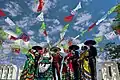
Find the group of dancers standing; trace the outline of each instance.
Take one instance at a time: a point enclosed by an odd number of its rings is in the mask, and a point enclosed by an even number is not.
[[[85,41],[83,46],[80,49],[78,45],[73,45],[72,42],[68,45],[68,49],[60,48],[55,46],[49,49],[48,47],[34,46],[30,49],[26,55],[27,57],[27,61],[26,59],[25,64],[22,72],[20,78],[20,80],[96,80],[96,61],[97,51],[95,47],[92,45],[94,45],[97,43],[93,40],[88,40],[86,41]]]

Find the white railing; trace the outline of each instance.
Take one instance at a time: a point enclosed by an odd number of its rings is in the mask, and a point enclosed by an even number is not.
[[[118,69],[118,64],[117,66],[116,62],[112,61],[106,61],[104,62],[97,62],[97,67],[96,65],[97,69],[97,80],[120,80],[120,77]],[[5,64],[0,64],[0,80],[19,80],[20,78],[20,76],[22,69],[18,69],[17,66],[10,64],[11,65]]]

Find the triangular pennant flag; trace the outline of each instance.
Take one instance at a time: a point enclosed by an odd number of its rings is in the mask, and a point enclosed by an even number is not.
[[[48,35],[46,30],[43,31],[45,37],[46,36]]]
[[[16,25],[16,34],[19,35],[23,33],[21,29]]]
[[[12,40],[17,40],[18,38],[10,35],[9,39]]]
[[[21,39],[26,42],[30,40],[30,38],[27,34],[23,33],[20,37],[19,39]]]
[[[81,35],[82,37],[85,33],[86,31],[87,33],[87,30],[83,30],[85,31],[82,31]]]
[[[1,27],[0,32],[0,39],[3,39],[4,40],[8,38],[8,34],[4,32],[4,31]]]
[[[46,29],[46,25],[43,21],[42,23],[41,30],[45,30]]]
[[[112,32],[105,34],[106,39],[111,40],[109,39],[114,39],[116,36],[117,38],[117,36],[113,30]]]
[[[73,41],[80,37],[80,35],[77,35],[74,39],[73,37]]]
[[[6,16],[6,15],[0,8],[0,16]]]
[[[108,14],[109,15],[110,14],[115,11],[115,10],[117,7],[117,5],[113,7],[108,11],[107,15]]]
[[[67,31],[67,30],[69,26],[69,24],[66,24],[63,28],[61,32],[63,33],[63,32]]]
[[[42,9],[44,5],[44,1],[43,0],[39,0],[39,4],[38,7],[37,12],[40,12]]]
[[[41,15],[38,15],[36,19],[40,21],[44,21],[44,15],[42,11],[40,14]]]
[[[43,32],[44,36],[47,36],[46,25],[43,21],[41,27],[40,31]]]
[[[72,15],[75,15],[75,12],[81,8],[83,8],[81,6],[81,2],[79,2],[79,3],[71,12]]]
[[[107,18],[108,14],[107,14],[105,15],[101,18],[101,19],[96,22],[96,25],[100,24],[101,22]]]
[[[61,34],[60,32],[60,39],[63,39],[65,35],[66,32],[62,32]]]
[[[95,28],[96,23],[93,23],[88,29],[89,32],[94,26]]]
[[[64,19],[65,22],[71,22],[74,16],[75,15],[69,15],[71,16],[66,16]]]
[[[97,36],[99,37],[95,37],[94,39],[96,42],[97,43],[101,42],[103,40],[103,36]]]
[[[15,24],[8,16],[5,20],[5,22],[6,22],[11,26],[15,26]]]
[[[18,36],[13,32],[9,30],[4,30],[5,33],[9,35],[17,38]]]

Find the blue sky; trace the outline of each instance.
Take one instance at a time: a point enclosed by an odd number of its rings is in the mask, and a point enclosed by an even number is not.
[[[44,10],[43,8],[44,14],[45,22],[47,26],[47,30],[49,34],[50,39],[52,42],[56,42],[59,38],[60,31],[67,22],[64,21],[64,17],[70,15],[70,11],[75,8],[75,6],[79,3],[77,2],[81,2],[82,6],[82,8],[81,9],[77,11],[77,13],[73,19],[73,20],[74,21],[70,22],[70,26],[65,36],[66,40],[67,39],[70,37],[74,38],[76,36],[81,33],[81,31],[85,30],[93,23],[98,20],[112,7],[117,4],[116,0],[45,0],[45,5]],[[14,22],[15,23],[26,33],[36,42],[41,43],[47,41],[45,40],[43,35],[39,33],[41,22],[37,21],[36,18],[39,14],[40,13],[37,13],[35,8],[36,6],[34,0],[0,0],[0,8],[8,15],[5,17],[0,17],[0,27],[1,27],[5,30],[10,29],[14,31],[15,27],[16,26],[10,26],[4,21],[6,17],[7,17],[11,18]],[[84,40],[88,39],[94,39],[94,37],[99,36],[103,36],[107,33],[112,32],[111,23],[115,16],[114,12],[113,14],[109,15],[104,21],[97,26],[94,27],[92,31],[85,33],[86,34],[82,37],[80,37],[75,41],[79,43],[86,41]],[[116,42],[116,44],[119,44],[120,39],[120,35],[118,38],[118,36],[112,40],[108,40],[104,37],[103,41],[98,44],[100,46],[104,46],[105,44],[106,43],[112,41],[112,42]],[[20,55],[20,60],[22,56],[25,57],[24,55]],[[3,60],[9,60],[11,59],[7,58]],[[10,57],[12,55],[11,53]],[[120,2],[119,0],[118,1]]]

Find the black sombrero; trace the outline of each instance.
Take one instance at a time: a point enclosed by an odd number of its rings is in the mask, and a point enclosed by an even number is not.
[[[92,40],[88,40],[83,43],[86,45],[90,45],[88,44],[95,45],[96,43],[96,41]]]
[[[57,47],[53,47],[49,50],[54,52],[61,51],[61,49]]]
[[[42,50],[42,47],[40,46],[33,46],[32,49],[37,50]]]
[[[78,50],[79,48],[79,46],[75,45],[71,45],[69,48],[69,50]]]

